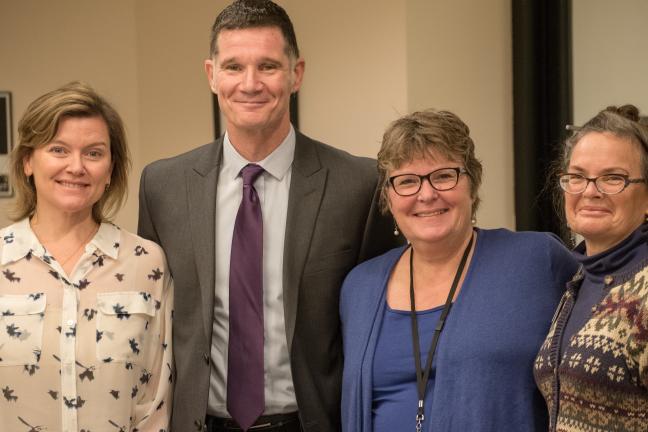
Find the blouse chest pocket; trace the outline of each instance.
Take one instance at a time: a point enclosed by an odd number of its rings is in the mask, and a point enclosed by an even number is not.
[[[96,323],[97,357],[100,361],[126,361],[141,364],[144,360],[147,345],[153,336],[150,324],[156,313],[155,302],[150,293],[124,292],[97,294],[97,301],[98,314]]]
[[[46,306],[46,296],[42,292],[16,295],[0,295],[0,366],[29,365],[38,363],[41,355],[44,318]]]

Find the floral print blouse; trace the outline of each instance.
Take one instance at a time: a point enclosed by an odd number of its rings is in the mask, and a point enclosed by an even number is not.
[[[69,277],[39,242],[25,219],[0,231],[0,430],[15,432],[55,431],[70,432],[155,432],[168,430],[173,382],[171,331],[173,288],[163,252],[157,245],[108,223],[103,223]]]

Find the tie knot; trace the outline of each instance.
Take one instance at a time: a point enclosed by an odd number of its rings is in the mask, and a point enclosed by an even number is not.
[[[243,167],[241,171],[241,175],[243,179],[243,185],[252,185],[256,179],[264,170],[261,166],[254,164],[249,164]]]

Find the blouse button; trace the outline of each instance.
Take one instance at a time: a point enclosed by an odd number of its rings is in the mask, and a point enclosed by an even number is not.
[[[610,285],[613,281],[614,279],[612,275],[608,275],[604,277],[604,282],[606,285]]]
[[[67,325],[71,327],[72,326],[75,324],[74,320],[68,320],[67,323]]]

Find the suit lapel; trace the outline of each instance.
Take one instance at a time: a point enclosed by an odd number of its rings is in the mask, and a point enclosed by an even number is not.
[[[284,250],[284,268],[283,279],[284,301],[284,312],[288,350],[291,351],[296,319],[299,289],[300,281],[309,250],[314,229],[326,183],[327,169],[322,167],[317,153],[315,143],[303,135],[297,132],[295,152],[292,169],[287,216]]]
[[[185,170],[188,199],[189,220],[197,271],[200,284],[202,299],[202,312],[205,334],[210,336],[213,319],[213,308],[215,281],[215,208],[218,177],[222,156],[222,137],[211,146],[206,154],[193,166]]]

